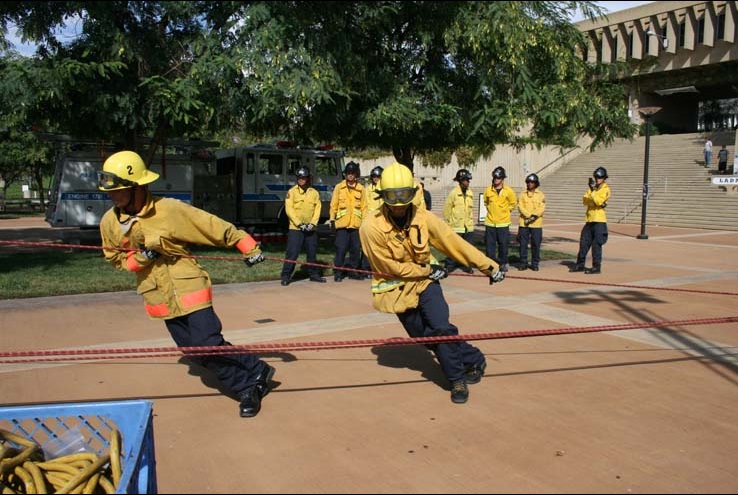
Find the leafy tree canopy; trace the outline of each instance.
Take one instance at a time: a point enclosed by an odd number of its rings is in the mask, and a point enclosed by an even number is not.
[[[47,122],[52,129],[77,136],[135,143],[136,136],[185,137],[271,136],[306,142],[335,142],[351,148],[377,147],[394,150],[398,160],[411,165],[414,152],[443,154],[464,147],[472,156],[490,152],[498,143],[572,146],[581,134],[594,137],[593,147],[635,133],[627,115],[627,98],[615,75],[581,60],[584,36],[568,19],[576,8],[591,16],[603,13],[595,2],[560,2],[540,1],[500,2],[368,1],[364,2],[310,1],[256,2],[59,2],[5,2],[0,5],[1,24],[16,23],[25,38],[40,44],[35,57],[25,59],[6,54],[0,84],[3,112],[28,123]],[[71,23],[78,35],[70,40],[56,39],[54,30]]]

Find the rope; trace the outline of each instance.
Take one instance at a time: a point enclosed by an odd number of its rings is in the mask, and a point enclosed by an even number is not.
[[[158,347],[49,350],[0,352],[0,364],[10,364],[91,360],[124,359],[179,356],[190,357],[239,354],[243,353],[262,354],[290,351],[303,351],[384,346],[429,345],[459,341],[488,340],[599,332],[649,328],[738,323],[738,315],[697,319],[671,320],[602,325],[597,326],[526,330],[492,333],[484,333],[415,338],[403,337],[384,339],[369,339],[337,341],[280,343],[215,346],[183,347]]]
[[[516,276],[506,275],[505,279],[522,280],[529,280],[539,282],[543,281],[583,285],[606,286],[625,288],[691,293],[713,295],[738,296],[738,292],[720,291],[710,291],[706,290],[648,286],[632,284],[621,284],[609,282],[587,282],[563,279]],[[137,249],[114,247],[107,247],[87,245],[20,241],[6,241],[0,240],[0,245],[15,245],[31,247],[69,248],[92,250],[137,251]],[[378,272],[347,267],[337,267],[333,265],[316,263],[265,256],[265,260],[277,262],[354,272],[362,274],[377,275],[390,279],[393,275]],[[185,258],[243,262],[243,257],[235,256],[185,255],[180,255]],[[465,277],[488,278],[488,275],[478,274],[453,273],[448,276]]]

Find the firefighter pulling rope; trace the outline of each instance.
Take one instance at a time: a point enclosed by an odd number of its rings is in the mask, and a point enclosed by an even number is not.
[[[505,279],[522,280],[540,282],[551,282],[569,284],[613,287],[635,289],[690,293],[711,295],[738,296],[738,292],[691,289],[653,286],[602,281],[592,282],[542,277],[531,277],[506,274]],[[137,250],[126,248],[103,248],[102,246],[58,243],[0,240],[0,245],[34,247],[41,247],[67,249],[96,250],[117,250],[123,252],[133,252]],[[264,256],[264,260],[282,263],[292,263],[298,265],[313,266],[318,268],[333,269],[334,265],[317,263],[310,263],[303,261],[282,259],[278,257]],[[194,259],[243,262],[243,258],[234,256],[188,255],[181,256]],[[449,277],[465,277],[478,278],[487,276],[482,274],[450,273]],[[342,270],[351,270],[359,273],[385,275],[374,271],[347,268],[343,266]]]
[[[107,159],[99,178],[99,189],[107,192],[115,206],[106,213],[100,224],[103,248],[104,258],[117,268],[136,273],[138,292],[143,296],[146,310],[151,318],[163,320],[177,345],[174,351],[157,349],[150,352],[180,352],[211,370],[226,388],[240,398],[240,416],[249,417],[258,415],[263,397],[269,392],[275,369],[257,357],[258,352],[230,345],[223,338],[220,321],[212,309],[212,291],[209,277],[189,251],[190,244],[236,248],[243,254],[240,259],[250,267],[267,259],[253,237],[226,221],[179,201],[151,196],[147,186],[159,176],[147,169],[138,155],[132,152],[119,152]],[[379,190],[383,201],[382,209],[373,213],[361,223],[360,236],[373,270],[372,291],[375,309],[396,314],[409,336],[408,343],[423,343],[434,351],[451,386],[451,401],[462,404],[468,400],[468,384],[477,383],[485,373],[486,363],[484,355],[467,341],[449,321],[449,311],[439,283],[449,273],[431,256],[431,244],[444,254],[484,273],[491,283],[501,283],[505,277],[496,260],[488,258],[458,236],[438,217],[411,206],[416,190],[412,172],[397,162],[382,171]],[[354,347],[355,343],[325,343],[326,348]],[[365,345],[397,345],[399,341],[371,342]],[[298,263],[294,260],[268,258],[272,261]],[[419,338],[441,338],[426,343]],[[200,258],[225,259],[234,258],[201,256]],[[300,345],[292,344],[294,349],[303,349]],[[477,339],[495,337],[489,334]]]

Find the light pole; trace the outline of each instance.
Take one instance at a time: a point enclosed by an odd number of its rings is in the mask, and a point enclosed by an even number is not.
[[[649,36],[654,36],[661,39],[661,43],[662,47],[664,50],[668,49],[668,45],[669,45],[667,37],[659,34],[652,30],[648,30],[645,34]]]
[[[656,113],[661,110],[661,107],[644,107],[639,109],[639,112],[644,115],[646,124],[645,135],[645,149],[642,200],[641,231],[637,238],[638,239],[648,239],[648,235],[646,233],[646,223],[648,199],[649,190],[648,185],[649,165],[650,143],[651,117]]]

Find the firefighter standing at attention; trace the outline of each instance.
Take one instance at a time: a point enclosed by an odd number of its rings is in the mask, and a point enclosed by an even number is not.
[[[384,203],[380,209],[370,214],[360,228],[361,240],[372,267],[375,271],[371,287],[374,308],[382,312],[395,313],[408,334],[415,338],[422,337],[458,335],[458,328],[449,322],[449,308],[442,291],[440,281],[449,274],[431,255],[431,245],[446,255],[478,269],[490,277],[490,283],[502,281],[504,276],[496,262],[486,257],[478,250],[459,236],[439,217],[425,209],[420,209],[411,203],[417,191],[411,169],[394,162],[381,173],[380,188]],[[468,399],[468,384],[479,383],[486,367],[486,359],[479,349],[462,340],[426,346],[435,353],[451,387],[451,400],[455,403],[465,403]]]
[[[499,260],[503,272],[508,272],[508,256],[510,237],[511,213],[517,204],[517,198],[513,189],[505,184],[506,172],[503,167],[499,166],[492,171],[492,184],[485,189],[483,200],[488,212],[484,222],[485,228],[485,236],[486,256]]]
[[[454,179],[458,185],[450,191],[444,206],[444,219],[454,231],[466,241],[471,243],[474,233],[473,206],[474,202],[474,194],[470,187],[470,182],[472,179],[472,174],[466,169],[458,170]],[[467,266],[461,265],[451,258],[447,258],[445,261],[446,268],[450,273],[459,267],[466,273],[472,273],[473,269]]]
[[[321,207],[320,195],[317,190],[310,186],[311,174],[309,167],[303,166],[296,171],[297,184],[290,189],[285,198],[285,210],[289,223],[288,237],[285,258],[288,262],[284,262],[281,273],[281,286],[288,286],[296,264],[289,262],[296,260],[304,246],[308,263],[317,264],[317,258],[318,236],[316,227],[320,217]],[[325,283],[326,279],[321,276],[318,267],[308,265],[309,280],[313,282]]]
[[[335,186],[330,203],[330,214],[329,221],[332,229],[335,233],[335,242],[336,252],[334,262],[334,282],[341,282],[346,276],[346,271],[340,269],[344,267],[355,269],[359,269],[362,250],[358,230],[362,222],[367,207],[365,189],[363,185],[359,182],[360,170],[359,164],[352,161],[346,165],[344,171],[345,179]],[[352,279],[362,279],[365,277],[352,270],[347,276]],[[346,263],[346,253],[350,254],[349,259]]]
[[[221,322],[213,309],[211,280],[208,274],[190,254],[189,244],[235,248],[243,254],[245,263],[250,267],[265,260],[258,245],[250,235],[218,217],[176,199],[153,196],[147,186],[160,176],[148,169],[139,155],[131,151],[122,151],[112,155],[104,162],[102,171],[98,173],[98,188],[108,194],[114,205],[103,216],[100,226],[104,257],[117,269],[135,273],[138,293],[143,296],[145,309],[151,319],[162,319],[178,347],[209,346],[231,346],[223,337]],[[245,418],[257,415],[261,408],[261,401],[268,392],[275,369],[253,354],[229,354],[188,358],[213,372],[224,386],[240,399],[240,415]]]
[[[545,194],[540,189],[540,181],[537,174],[531,173],[525,179],[526,189],[520,193],[518,204],[519,218],[518,234],[520,263],[518,269],[522,271],[529,268],[534,271],[538,271],[541,257],[541,247],[543,236],[543,216],[546,204]],[[531,263],[528,265],[528,248],[529,242],[531,247]]]

